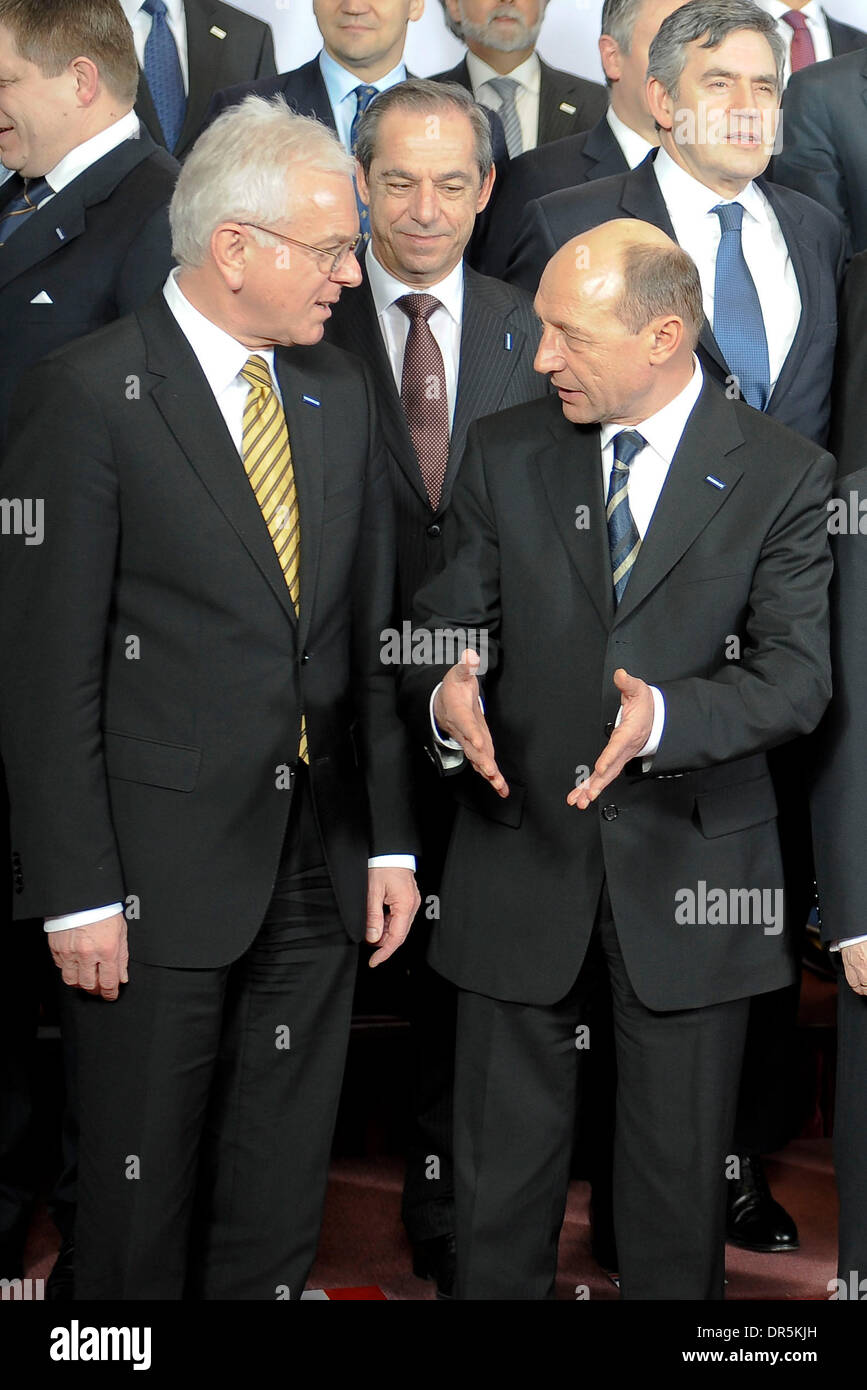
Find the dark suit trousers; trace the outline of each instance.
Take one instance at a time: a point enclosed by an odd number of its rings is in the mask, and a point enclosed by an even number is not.
[[[81,1119],[80,1188],[77,1233],[76,1297],[83,1299],[298,1299],[315,1256],[325,1192],[330,1148],[347,1046],[358,950],[340,925],[303,770],[296,783],[281,863],[268,913],[251,946],[234,963],[214,969],[176,969],[133,962],[119,1001],[108,1003],[76,992]]]
[[[730,1147],[749,1000],[741,999],[699,1009],[661,1013],[645,1008],[630,985],[604,889],[594,929],[611,981],[618,1081],[614,1168],[614,1219],[624,1299],[722,1299],[724,1283],[725,1160]],[[552,1007],[507,1003],[464,991],[459,995],[455,1107],[457,1296],[466,1299],[542,1299],[553,1298],[559,1234],[564,1215],[581,1056],[575,1033],[587,1011],[587,971],[583,969],[568,995]]]
[[[840,966],[838,984],[837,1041],[838,1048],[834,1128],[834,1157],[840,1206],[838,1272],[849,1288],[851,1271],[857,1271],[857,1280],[867,1279],[867,1099],[867,997],[856,995],[849,985]]]

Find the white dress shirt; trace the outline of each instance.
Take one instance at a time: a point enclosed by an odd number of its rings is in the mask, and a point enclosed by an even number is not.
[[[801,317],[801,299],[791,257],[777,219],[766,196],[751,181],[735,199],[724,198],[693,177],[672,159],[664,149],[659,149],[653,167],[678,242],[697,264],[701,281],[704,309],[709,323],[713,326],[716,260],[721,234],[719,217],[710,210],[718,204],[737,201],[744,207],[741,239],[744,256],[758,294],[767,339],[770,376],[770,388],[772,392],[793,343]]]
[[[538,143],[541,64],[535,51],[522,63],[507,74],[501,74],[474,53],[467,51],[466,61],[473,93],[477,101],[498,113],[503,103],[496,90],[487,85],[491,79],[507,76],[518,84],[515,89],[515,105],[521,130],[523,152],[534,149]]]
[[[609,106],[606,118],[608,124],[621,150],[630,170],[635,168],[645,159],[647,155],[655,146],[626,124],[614,111],[613,107]]]
[[[700,395],[704,379],[698,359],[693,355],[693,372],[687,384],[670,402],[644,421],[628,426],[617,423],[604,424],[600,430],[600,440],[603,498],[607,497],[609,482],[614,460],[614,437],[625,429],[636,429],[647,442],[631,463],[628,485],[629,507],[642,542],[646,534],[688,419]],[[665,702],[661,690],[651,685],[654,707],[652,727],[647,740],[636,756],[642,758],[645,774],[651,770],[653,756],[658,749],[665,723]],[[431,726],[445,768],[457,766],[462,759],[460,743],[442,735],[434,718],[434,702],[441,683],[432,692],[429,708]],[[614,724],[619,725],[622,718],[622,705]]]
[[[826,17],[817,0],[809,0],[800,11],[807,23],[806,27],[812,39],[817,61],[824,61],[833,57]],[[784,69],[784,83],[788,81],[791,71],[790,55],[794,29],[781,18],[794,7],[790,4],[784,3],[780,0],[758,0],[760,7],[777,20],[777,27],[785,46],[786,59]]]
[[[185,94],[189,96],[189,64],[186,16],[183,0],[165,0],[167,13],[166,21],[177,48],[184,85]],[[121,0],[123,10],[132,29],[136,54],[140,67],[144,67],[144,51],[153,23],[152,17],[141,8],[143,0]]]
[[[46,175],[51,191],[45,194],[37,204],[40,209],[50,202],[52,198],[99,160],[128,139],[138,139],[140,134],[140,123],[134,111],[131,111],[99,133],[70,150]]]
[[[363,79],[340,64],[323,49],[319,56],[319,65],[334,117],[338,136],[345,149],[351,153],[350,138],[352,123],[357,112],[357,99],[353,93],[359,85],[374,86],[381,93],[406,80],[406,68],[403,60],[384,76],[371,83],[363,83]]]
[[[239,374],[251,354],[251,349],[238,342],[196,309],[185,296],[177,283],[180,271],[176,267],[169,275],[163,290],[165,301],[196,356],[222,414],[232,441],[240,456],[243,432],[243,416],[249,385]],[[123,910],[121,902],[45,919],[45,931],[50,932],[69,929],[103,920]],[[368,862],[369,866],[416,868],[413,855],[373,856]],[[274,348],[254,350],[267,364],[274,390],[282,406],[282,397],[274,369]]]
[[[401,282],[382,267],[373,253],[373,246],[369,243],[366,253],[366,268],[377,317],[398,392],[401,387],[404,356],[411,321],[395,302],[405,294],[429,293],[441,301],[441,306],[433,311],[428,322],[443,357],[449,412],[449,428],[453,424],[458,384],[464,292],[463,260],[459,262],[441,282],[423,289]]]

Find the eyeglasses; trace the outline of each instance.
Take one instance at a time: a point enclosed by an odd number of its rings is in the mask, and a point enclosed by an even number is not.
[[[332,277],[346,261],[350,254],[354,254],[362,239],[359,234],[353,240],[343,245],[337,252],[333,252],[301,242],[269,228],[248,222],[239,222],[238,225],[250,227],[314,253],[317,257],[320,270]]]

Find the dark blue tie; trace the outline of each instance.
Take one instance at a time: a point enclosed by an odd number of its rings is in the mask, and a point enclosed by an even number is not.
[[[356,97],[357,105],[356,112],[353,118],[350,130],[350,152],[354,154],[361,117],[373,100],[379,93],[376,87],[362,84],[354,89],[352,94]],[[363,240],[360,246],[366,245],[370,236],[370,224],[368,207],[361,199],[356,188],[356,197],[359,216],[360,228]]]
[[[721,236],[716,258],[713,324],[713,333],[738,384],[741,397],[758,410],[765,410],[770,394],[770,374],[767,339],[759,297],[743,253],[741,231],[744,208],[739,202],[718,205],[712,209],[720,220]]]
[[[630,510],[628,495],[629,469],[634,457],[646,446],[646,441],[637,430],[623,430],[614,437],[614,462],[609,481],[606,511],[615,601],[618,606],[622,598],[641,545],[641,539]]]
[[[175,41],[167,24],[165,0],[144,0],[141,9],[152,17],[152,26],[144,49],[144,70],[160,123],[167,148],[172,152],[178,141],[185,118],[187,104],[180,61]]]
[[[21,181],[23,185],[22,191],[11,200],[0,214],[0,246],[8,241],[36,210],[39,203],[44,197],[53,192],[46,178],[41,177],[34,179]]]

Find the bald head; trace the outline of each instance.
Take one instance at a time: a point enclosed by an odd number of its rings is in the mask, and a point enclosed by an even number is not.
[[[622,219],[601,225],[564,245],[547,264],[536,297],[536,310],[544,326],[535,365],[537,371],[550,374],[567,418],[577,423],[636,423],[654,413],[682,390],[692,373],[692,356],[704,316],[697,268],[686,254],[660,229],[635,219]]]

